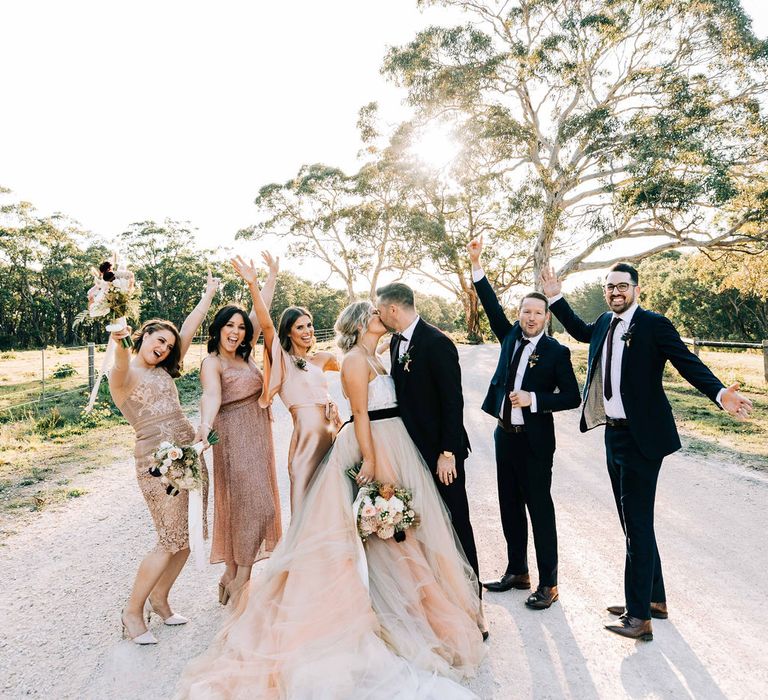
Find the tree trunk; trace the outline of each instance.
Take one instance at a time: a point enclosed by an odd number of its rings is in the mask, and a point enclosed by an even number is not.
[[[551,202],[544,211],[542,223],[539,235],[536,241],[533,254],[533,268],[534,286],[537,291],[541,291],[542,287],[541,280],[541,273],[550,263],[551,251],[552,243],[562,211],[561,207]]]
[[[470,343],[482,343],[484,339],[480,327],[480,323],[478,299],[475,289],[467,290],[463,296],[462,301],[464,307],[465,321],[467,329],[467,338]]]

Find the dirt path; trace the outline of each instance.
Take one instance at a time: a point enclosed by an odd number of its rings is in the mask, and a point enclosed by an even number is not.
[[[679,454],[664,461],[657,500],[657,534],[665,570],[671,619],[654,622],[655,642],[642,644],[622,640],[602,630],[604,605],[622,602],[623,542],[605,471],[601,429],[582,437],[578,432],[575,412],[558,415],[558,439],[554,483],[560,541],[560,602],[544,613],[526,610],[522,591],[486,595],[486,609],[491,627],[487,658],[470,687],[483,698],[598,698],[639,697],[752,698],[768,696],[768,666],[762,644],[766,627],[768,501],[768,478],[743,467]],[[46,511],[10,538],[0,550],[0,698],[169,698],[184,663],[205,648],[226,613],[217,603],[215,585],[220,567],[184,570],[176,590],[174,606],[193,621],[185,629],[152,626],[161,643],[155,648],[141,648],[120,640],[119,612],[140,556],[153,545],[153,529],[135,482],[129,459],[84,476],[74,486],[86,488],[89,494]],[[491,419],[478,410],[499,351],[493,346],[460,349],[465,376],[466,420],[474,450],[468,465],[470,499],[483,573],[489,578],[504,570],[504,550],[497,509]],[[279,464],[284,464],[291,419],[279,405],[274,426]],[[288,494],[285,470],[280,473],[282,495]]]

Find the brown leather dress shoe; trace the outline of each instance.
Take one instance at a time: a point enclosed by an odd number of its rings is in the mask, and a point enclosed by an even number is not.
[[[492,592],[502,592],[507,591],[513,588],[521,590],[526,590],[531,588],[530,577],[528,573],[523,574],[505,574],[499,581],[482,583],[483,587]]]
[[[659,619],[668,619],[668,611],[666,602],[661,603],[651,602],[650,607],[650,613],[652,618]],[[624,615],[626,611],[625,606],[618,606],[610,606],[606,609],[610,614],[618,616]]]
[[[558,598],[558,591],[557,586],[548,587],[544,586],[539,586],[533,594],[526,599],[525,604],[528,607],[532,609],[541,610],[549,608]]]
[[[639,639],[643,641],[649,641],[653,640],[653,636],[651,620],[644,620],[624,614],[620,618],[618,624],[612,625],[605,625],[605,629],[615,633],[621,636],[633,639]]]

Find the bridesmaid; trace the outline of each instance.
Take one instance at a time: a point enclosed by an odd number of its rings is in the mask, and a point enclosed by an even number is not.
[[[309,353],[315,343],[314,330],[311,313],[302,307],[288,307],[282,312],[277,333],[267,307],[259,291],[256,270],[239,256],[232,260],[233,267],[247,283],[253,300],[255,312],[264,334],[264,388],[259,402],[262,407],[270,406],[275,394],[279,394],[292,416],[294,427],[289,448],[288,466],[291,488],[291,512],[295,513],[303,500],[308,485],[318,465],[331,446],[340,426],[337,408],[329,396],[325,371],[339,371],[339,364],[335,354],[330,352]]]
[[[129,328],[111,334],[116,343],[115,364],[109,375],[109,388],[114,402],[136,432],[135,465],[139,486],[146,501],[158,535],[158,543],[141,561],[129,598],[121,614],[124,636],[139,644],[154,644],[158,641],[147,628],[144,617],[145,606],[162,617],[166,625],[184,625],[188,620],[172,611],[168,601],[169,592],[186,562],[190,552],[187,520],[188,492],[183,490],[178,496],[168,496],[160,480],[148,474],[153,452],[166,440],[181,444],[192,444],[195,431],[182,412],[177,390],[173,380],[180,375],[180,364],[208,310],[219,283],[209,272],[205,292],[201,300],[187,318],[179,331],[171,321],[154,319],[146,322],[133,336],[133,359],[120,341],[131,333]],[[207,502],[207,473],[201,456],[204,479],[204,518]],[[203,533],[207,538],[207,522]]]
[[[204,439],[213,426],[221,440],[213,447],[214,463],[214,519],[211,564],[225,562],[226,568],[219,583],[219,602],[225,605],[250,579],[253,564],[271,553],[282,534],[270,410],[258,405],[263,386],[263,376],[251,356],[252,347],[261,331],[255,315],[248,316],[242,307],[230,304],[217,311],[209,329],[208,354],[201,366],[202,397],[201,402],[201,424],[195,439]],[[278,260],[263,254],[270,271],[264,287],[265,305],[271,305],[278,269]]]

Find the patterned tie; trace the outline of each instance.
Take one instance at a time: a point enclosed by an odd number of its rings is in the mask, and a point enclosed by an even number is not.
[[[615,330],[621,320],[617,315],[612,321],[607,337],[606,368],[604,384],[604,395],[607,401],[611,399],[613,394],[612,384],[611,369],[613,350],[613,342]]]
[[[512,407],[509,398],[509,393],[514,390],[515,380],[522,355],[525,348],[530,342],[528,338],[522,338],[511,362],[507,378],[505,395],[504,399],[502,415],[502,422],[508,430],[511,426],[511,411]]]

